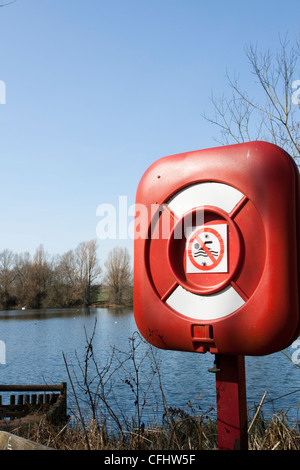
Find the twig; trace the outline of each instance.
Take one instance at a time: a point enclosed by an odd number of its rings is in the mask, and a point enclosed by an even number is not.
[[[267,392],[268,391],[265,391],[263,396],[259,405],[252,421],[248,429],[248,433],[250,433],[252,427],[262,406],[266,396]]]
[[[271,450],[274,450],[279,446],[280,442],[279,440],[273,447]]]
[[[4,4],[1,3],[0,7],[4,7],[14,3],[18,0],[13,0],[9,2]]]
[[[78,401],[76,393],[74,387],[73,383],[69,370],[66,359],[64,353],[62,353],[65,364],[69,379],[71,384],[75,399],[78,410],[80,416],[81,424],[82,424],[85,435],[86,442],[87,444],[88,450],[91,450],[90,447],[88,436],[85,425],[82,415],[80,407]]]

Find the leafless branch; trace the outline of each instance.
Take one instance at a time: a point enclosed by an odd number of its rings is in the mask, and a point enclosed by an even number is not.
[[[293,102],[293,93],[296,94],[293,85],[294,81],[300,78],[299,57],[299,43],[291,44],[286,36],[285,38],[279,38],[279,49],[274,52],[268,51],[261,53],[252,45],[245,48],[245,52],[255,84],[259,87],[255,98],[251,98],[247,92],[241,86],[239,77],[226,75],[228,84],[231,90],[231,96],[217,99],[213,96],[211,100],[214,113],[211,118],[204,115],[205,119],[219,128],[222,144],[236,143],[261,139],[270,141],[282,147],[296,159],[300,157],[300,128],[299,117],[300,103]]]
[[[12,1],[4,3],[4,5],[1,1],[0,7],[4,7],[12,4],[16,2],[18,0],[12,0]]]

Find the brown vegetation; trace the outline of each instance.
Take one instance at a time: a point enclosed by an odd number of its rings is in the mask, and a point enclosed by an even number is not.
[[[101,296],[101,286],[106,304],[132,304],[132,274],[130,266],[130,256],[126,249],[116,248],[109,253],[106,263],[106,271],[103,276],[97,252],[97,240],[90,240],[79,244],[76,248],[58,256],[51,256],[44,250],[43,245],[39,246],[32,257],[28,252],[16,254],[7,249],[0,252],[0,310],[17,309],[66,308],[82,306],[101,305],[98,301]]]
[[[61,428],[55,428],[44,419],[27,427],[25,432],[16,426],[11,432],[22,435],[28,439],[59,450],[190,450],[194,451],[203,450],[217,450],[217,429],[216,422],[210,420],[208,416],[181,416],[179,410],[177,416],[173,416],[171,421],[161,425],[154,423],[140,430],[133,426],[131,431],[125,431],[113,434],[109,425],[104,423],[100,427],[98,422],[91,418],[86,424],[86,433],[79,422],[69,423]],[[248,436],[248,450],[300,450],[300,433],[290,426],[284,413],[280,413],[267,422],[261,415],[258,419]]]
[[[106,284],[109,294],[109,304],[124,305],[132,304],[132,271],[130,265],[130,256],[127,248],[116,247],[112,250],[111,250],[105,263],[106,271]]]

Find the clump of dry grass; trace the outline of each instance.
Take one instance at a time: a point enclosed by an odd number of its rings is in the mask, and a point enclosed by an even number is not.
[[[79,420],[74,423],[69,422],[61,429],[53,427],[50,423],[44,420],[27,427],[25,432],[16,429],[16,433],[28,439],[58,450],[191,450],[212,449],[216,448],[216,425],[208,419],[202,421],[201,417],[186,417],[184,418],[175,418],[172,425],[166,423],[160,426],[154,424],[150,426],[137,429],[133,427],[131,431],[124,430],[123,432],[114,431],[108,426],[104,424],[101,428],[93,418],[85,424],[87,429],[83,430]]]
[[[300,450],[300,435],[299,430],[297,433],[297,428],[291,426],[284,411],[273,416],[271,420],[267,422],[262,418],[258,419],[254,427],[249,434],[249,448],[253,450]]]
[[[114,430],[105,422],[101,424],[92,418],[85,422],[85,429],[82,428],[80,419],[73,419],[61,427],[54,427],[45,419],[26,428],[25,432],[19,429],[16,433],[28,439],[58,450],[169,450],[187,450],[191,451],[206,450],[217,450],[217,425],[215,420],[210,419],[209,414],[191,416],[182,410],[169,408],[169,417],[160,425],[155,423],[146,427],[136,428],[133,420],[131,431],[125,430]],[[269,420],[265,420],[260,410],[248,434],[248,450],[300,450],[300,434],[297,429],[289,424],[286,414],[282,412],[275,415]]]

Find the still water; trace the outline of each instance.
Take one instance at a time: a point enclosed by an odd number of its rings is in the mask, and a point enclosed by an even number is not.
[[[63,355],[66,359],[76,393],[79,398],[85,398],[80,386],[82,375],[79,363],[84,373],[84,361],[87,348],[87,337],[90,339],[94,330],[93,349],[100,372],[110,364],[108,371],[104,376],[106,396],[121,414],[133,415],[136,411],[136,371],[141,385],[139,401],[145,417],[154,413],[163,414],[162,388],[168,407],[181,408],[191,413],[205,413],[211,408],[215,408],[215,375],[207,371],[213,366],[214,356],[154,349],[153,353],[159,368],[159,374],[153,372],[153,360],[147,345],[136,340],[134,344],[137,348],[133,351],[131,338],[137,330],[132,310],[114,309],[57,309],[55,310],[33,310],[0,312],[0,339],[5,345],[5,364],[0,364],[0,384],[35,384],[68,382],[68,391],[72,389]],[[281,352],[269,356],[261,357],[246,357],[246,375],[248,412],[253,415],[252,409],[257,406],[266,390],[267,394],[263,407],[265,417],[281,410],[286,412],[293,425],[298,418],[298,406],[300,402],[300,368],[294,364]],[[89,360],[89,378],[95,377],[95,370]],[[290,357],[298,350],[293,345],[286,351]],[[210,415],[213,419],[215,411],[211,411]],[[93,383],[96,388],[97,379]],[[69,403],[73,407],[71,399]]]

